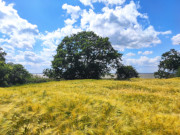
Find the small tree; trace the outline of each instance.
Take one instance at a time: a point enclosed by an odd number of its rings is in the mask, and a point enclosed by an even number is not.
[[[23,84],[27,82],[27,81],[31,76],[29,72],[20,64],[16,64],[10,63],[12,64],[8,64],[12,67],[11,68],[9,75],[9,83],[14,85],[17,84]]]
[[[131,66],[120,66],[117,70],[116,75],[117,73],[117,79],[122,80],[122,79],[137,78],[138,76],[138,72]]]
[[[117,67],[117,65],[121,59],[122,54],[119,53],[115,50],[113,48],[108,38],[105,38],[97,36],[94,32],[88,32],[84,31],[77,34],[74,34],[69,37],[65,37],[59,45],[57,49],[57,53],[54,57],[54,59],[52,62],[52,69],[50,70],[44,70],[45,75],[56,78],[73,79],[98,79],[102,76],[108,73],[113,68]]]
[[[174,75],[177,71],[179,67],[180,69],[180,53],[174,49],[171,49],[171,50],[162,54],[160,64],[157,66],[159,67],[158,71],[154,73],[154,74],[156,78],[168,78],[174,76]]]
[[[9,63],[5,63],[5,57],[6,53],[2,51],[2,48],[0,48],[0,86],[2,87],[19,84],[23,84],[26,83],[26,82],[30,76],[30,74],[22,65],[18,64]]]

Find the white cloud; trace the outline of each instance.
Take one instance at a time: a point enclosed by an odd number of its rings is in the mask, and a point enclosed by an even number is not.
[[[61,41],[63,37],[75,33],[82,31],[82,29],[80,28],[75,28],[72,26],[76,21],[77,18],[78,20],[80,10],[81,10],[79,6],[73,6],[65,4],[61,7],[66,10],[67,10],[67,13],[71,15],[71,19],[69,19],[65,20],[66,25],[62,28],[58,28],[58,29],[52,32],[50,32],[46,31],[43,35],[43,33],[40,34],[38,29],[37,26],[30,23],[27,20],[23,19],[18,15],[17,10],[14,9],[13,4],[6,5],[5,1],[0,0],[0,33],[3,34],[1,39],[0,37],[0,44],[7,53],[7,62],[19,63],[24,65],[26,67],[32,72],[42,72],[42,69],[45,68],[50,67],[53,57],[51,56],[55,55],[56,50],[58,45]],[[42,41],[42,49],[38,52],[37,53],[33,52],[33,48],[36,41],[37,40]],[[36,67],[38,67],[39,66],[38,70]]]
[[[177,36],[173,36],[171,40],[172,40],[173,45],[180,45],[180,34],[175,35]]]
[[[89,6],[93,8],[93,3],[100,2],[98,3],[103,3],[107,5],[111,5],[116,4],[114,5],[119,5],[123,4],[126,0],[81,0],[79,1],[85,5],[85,6]]]
[[[149,51],[141,52],[143,51],[138,51],[138,54],[147,55],[149,55],[153,53],[153,51]]]
[[[26,20],[20,17],[17,12],[18,11],[13,8],[13,4],[9,4],[7,5],[4,1],[0,0],[0,33],[4,34],[6,38],[0,39],[0,43],[3,47],[4,44],[15,47],[20,48],[24,48],[28,49],[32,48],[36,41],[36,39],[35,39],[39,32],[37,28],[37,25],[34,25],[30,23]]]
[[[39,38],[40,39],[43,41],[43,46],[48,47],[53,46],[57,46],[60,42],[64,36],[66,36],[77,33],[78,32],[82,31],[83,30],[79,28],[75,28],[71,25],[66,25],[66,26],[60,29],[59,27],[57,30],[56,30],[52,32],[46,32],[45,34],[41,34]]]
[[[51,56],[55,55],[57,47],[60,43],[63,37],[68,36],[72,34],[79,33],[77,32],[83,31],[79,28],[73,28],[73,26],[71,25],[66,25],[66,26],[60,29],[59,27],[57,30],[56,30],[52,32],[46,32],[45,34],[41,34],[39,37],[39,39],[43,41],[42,44],[43,48],[41,52],[40,51],[40,56],[45,60],[52,61],[53,59],[53,57]],[[49,62],[47,66],[50,67],[50,63]]]
[[[65,3],[62,7],[62,9],[67,10],[67,13],[70,14],[72,19],[78,19],[79,17],[79,13],[81,10],[79,6],[74,6],[66,4]]]
[[[85,5],[85,6],[89,6],[93,8],[92,1],[93,0],[81,0],[79,1]]]
[[[135,56],[137,54],[133,53],[129,52],[131,53],[127,53],[126,56],[131,57],[131,56]]]
[[[123,59],[123,63],[126,65],[130,65],[134,66],[137,70],[137,71],[141,73],[146,73],[144,72],[149,73],[151,73],[157,71],[159,62],[161,58],[160,56],[157,56],[153,58],[150,58],[146,56],[142,56],[138,59],[132,59],[128,58],[130,59],[124,57]]]
[[[149,55],[153,53],[153,51],[145,51],[145,52],[141,54],[145,55]]]
[[[68,19],[64,21],[66,25],[72,25],[77,21],[74,19]]]
[[[132,65],[130,64],[135,65],[139,65],[143,66],[141,65],[148,66],[153,66],[154,64],[157,65],[159,64],[159,61],[161,57],[159,56],[152,58],[150,58],[146,56],[142,56],[138,59],[128,59],[124,60],[126,65]]]
[[[144,20],[148,21],[148,16],[145,14],[141,14],[138,10],[138,5],[136,5],[132,0],[131,2],[123,7],[119,6],[116,6],[115,9],[110,9],[109,7],[105,7],[102,9],[103,13],[99,14],[95,13],[92,9],[88,10],[90,11],[84,10],[81,16],[81,27],[86,30],[90,30],[95,32],[99,35],[102,36],[109,37],[111,42],[114,46],[115,48],[119,48],[118,46],[120,46],[120,48],[139,48],[149,47],[153,45],[159,44],[162,42],[161,41],[158,37],[159,34],[167,34],[171,33],[169,31],[165,32],[160,32],[156,31],[152,25],[150,25],[146,28],[144,28],[143,24],[138,23],[138,18],[144,19]]]
[[[172,34],[172,31],[168,30],[170,31],[160,32],[159,33],[159,34],[164,35]]]
[[[126,1],[124,0],[83,0],[83,4],[93,7],[92,3],[98,2],[102,2],[108,5],[117,4],[115,8],[111,8],[107,6],[102,9],[102,13],[95,13],[91,8],[89,11],[85,10],[82,11],[79,6],[73,6],[66,4],[62,5],[62,9],[66,10],[70,17],[65,20],[65,26],[51,32],[39,33],[37,26],[30,23],[26,20],[20,17],[17,12],[13,7],[13,3],[8,5],[4,2],[0,0],[0,31],[3,35],[0,39],[0,45],[6,50],[8,54],[7,59],[15,63],[19,63],[25,65],[30,71],[35,73],[40,72],[45,68],[50,67],[52,59],[53,59],[52,55],[55,55],[57,46],[61,41],[63,37],[69,35],[79,32],[83,30],[89,30],[93,31],[99,35],[105,37],[109,37],[112,44],[114,48],[120,51],[124,51],[125,48],[140,48],[147,47],[161,43],[160,38],[159,40],[158,35],[170,34],[170,31],[163,32],[159,32],[155,30],[153,26],[149,25],[150,26],[144,27],[139,21],[138,23],[138,18],[143,19],[148,22],[148,16],[139,12],[138,9],[139,5],[136,5],[132,0],[128,5],[120,6]],[[139,59],[126,59],[123,61],[127,64],[141,65],[137,68],[141,71],[140,67],[145,66],[152,67],[156,66],[159,57],[150,58],[143,56]],[[32,51],[36,41],[42,41],[42,47],[40,51],[36,53]],[[74,26],[78,19],[80,19],[80,26]],[[141,52],[141,54],[146,55],[151,52]],[[136,56],[132,53],[130,53],[125,56]]]

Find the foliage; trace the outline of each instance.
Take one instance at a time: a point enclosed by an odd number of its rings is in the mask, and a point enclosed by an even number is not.
[[[176,135],[180,134],[179,125],[180,121],[179,117],[180,107],[179,99],[180,91],[180,78],[166,79],[134,79],[134,78],[129,81],[99,80],[77,80],[69,81],[51,82],[40,84],[31,84],[6,88],[0,88],[0,134],[4,135],[29,134],[35,135],[39,134],[46,135],[54,134],[79,135],[83,134],[96,135],[103,135],[107,134],[116,135],[120,134],[125,135],[140,135],[144,134],[149,135]]]
[[[43,78],[36,76],[31,75],[21,64],[5,63],[5,57],[6,53],[2,51],[2,48],[0,48],[0,87],[5,87],[15,85],[29,83],[38,83],[52,81],[52,79],[47,78]]]
[[[7,64],[2,61],[0,61],[0,87],[4,86],[8,86],[9,84],[9,74],[11,70],[11,67]]]
[[[117,73],[117,79],[120,79],[118,80],[122,79],[137,78],[138,76],[138,72],[131,66],[120,66],[117,70],[116,75]]]
[[[31,75],[32,76],[27,79],[27,83],[40,83],[52,81],[52,79],[42,77]]]
[[[1,62],[0,65],[0,86],[9,86],[19,84],[23,84],[27,82],[27,80],[30,76],[29,72],[25,69],[24,68],[22,65],[18,64],[9,63],[7,64],[3,62]]]
[[[6,54],[0,46],[0,61],[6,62],[5,61],[5,56]]]
[[[180,52],[176,51],[175,49],[171,49],[171,50],[162,54],[160,64],[158,65],[159,69],[158,72],[156,72],[154,73],[156,78],[167,78],[172,77],[175,72],[177,72],[178,68],[180,68]]]
[[[55,78],[55,73],[53,69],[44,69],[43,72],[44,75],[50,78]]]
[[[172,77],[172,74],[169,73],[162,70],[158,70],[158,71],[154,73],[154,77],[157,78],[168,78]]]
[[[180,67],[179,67],[176,73],[176,77],[180,77]]]
[[[6,53],[2,51],[2,48],[0,48],[0,87],[11,86],[11,85],[22,84],[26,83],[28,78],[30,77],[30,74],[22,65],[18,64],[9,63],[5,63],[5,57]]]
[[[28,78],[30,78],[30,73],[20,64],[16,64],[10,63],[9,65],[12,67],[9,74],[9,80],[12,85],[19,84],[23,84],[27,82]]]
[[[122,54],[119,53],[115,50],[113,48],[109,41],[109,40],[110,39],[97,36],[94,32],[88,32],[84,31],[77,34],[72,35],[69,37],[65,37],[59,45],[57,49],[57,53],[54,57],[54,59],[52,62],[52,69],[50,70],[45,70],[45,74],[50,76],[54,75],[54,78],[75,79],[87,79],[89,78],[98,79],[102,76],[108,73],[111,69],[111,68],[115,68],[121,59]]]

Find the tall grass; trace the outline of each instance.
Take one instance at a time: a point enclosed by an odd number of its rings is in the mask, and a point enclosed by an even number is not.
[[[128,81],[100,80],[76,80],[72,81],[50,82],[38,84],[31,84],[6,88],[0,88],[0,134],[5,135],[23,134],[44,135],[62,135],[60,134],[69,135],[79,135],[83,134],[92,135],[115,135],[119,134],[130,135],[138,135],[142,134],[153,135],[169,134],[176,135],[180,134],[180,78],[176,78],[174,79],[132,79]]]

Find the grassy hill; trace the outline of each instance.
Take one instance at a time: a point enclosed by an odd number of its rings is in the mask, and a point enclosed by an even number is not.
[[[114,135],[118,134],[133,135],[138,135],[142,134],[153,135],[169,134],[176,135],[180,134],[180,78],[173,79],[132,79],[128,81],[100,80],[78,80],[68,81],[52,82],[37,84],[32,84],[7,88],[0,88],[0,134],[3,135],[26,134],[56,135],[60,134],[69,135],[79,135],[83,134],[94,135]]]

